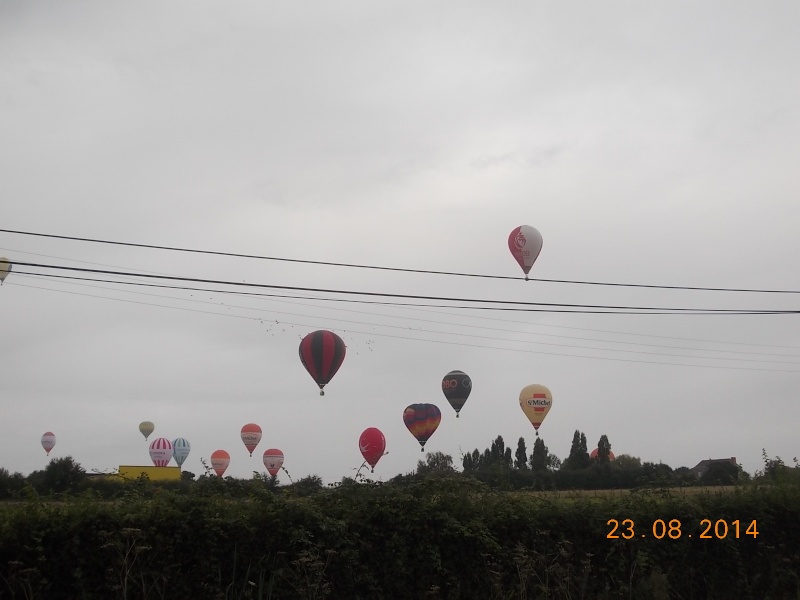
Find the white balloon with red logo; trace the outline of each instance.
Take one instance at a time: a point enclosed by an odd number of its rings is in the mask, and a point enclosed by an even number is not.
[[[543,244],[543,240],[540,232],[533,227],[527,225],[523,225],[514,229],[509,236],[508,241],[509,250],[522,269],[527,279],[530,271],[541,251]]]
[[[166,467],[173,457],[173,445],[167,438],[158,438],[151,443],[149,447],[149,451],[151,459],[154,465],[158,467]]]

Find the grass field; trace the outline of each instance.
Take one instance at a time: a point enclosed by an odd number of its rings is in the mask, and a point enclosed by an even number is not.
[[[524,491],[512,492],[515,494],[553,499],[598,498],[618,498],[633,495],[676,496],[689,496],[703,494],[728,494],[737,490],[737,486],[695,486],[691,487],[649,488],[627,489],[583,490],[553,491]]]

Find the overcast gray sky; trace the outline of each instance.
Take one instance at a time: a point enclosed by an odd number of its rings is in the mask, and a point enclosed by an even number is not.
[[[800,310],[800,295],[663,290],[525,281],[506,244],[510,230],[525,223],[541,231],[545,246],[531,273],[533,278],[682,286],[800,290],[799,270],[800,6],[791,2],[441,2],[79,2],[59,3],[1,0],[0,10],[0,229],[279,257],[518,277],[510,280],[386,272],[172,252],[0,233],[0,253],[13,261],[302,287],[571,304]],[[419,308],[262,298],[58,280],[21,274],[50,270],[16,267],[0,290],[0,403],[0,466],[27,474],[48,464],[39,437],[50,429],[58,438],[50,457],[72,456],[88,470],[110,471],[121,464],[151,464],[138,422],[153,420],[155,437],[187,437],[193,448],[183,468],[197,473],[218,447],[233,456],[227,474],[243,478],[263,469],[261,453],[280,447],[293,478],[318,473],[327,483],[356,474],[359,432],[374,425],[385,433],[388,453],[374,471],[382,479],[412,471],[423,454],[401,419],[409,403],[436,402],[444,417],[426,449],[451,454],[486,448],[498,434],[514,447],[522,435],[531,451],[535,433],[517,404],[520,388],[535,382],[550,387],[555,402],[539,432],[551,451],[564,459],[576,428],[586,433],[591,448],[606,433],[615,452],[689,468],[704,458],[735,457],[749,473],[761,467],[761,448],[788,461],[799,453],[800,315],[599,315]],[[297,357],[300,337],[320,327],[337,332],[348,344],[345,362],[322,397]],[[453,368],[468,372],[475,387],[458,420],[441,392],[441,378]],[[259,423],[265,436],[251,459],[238,436],[242,424]]]

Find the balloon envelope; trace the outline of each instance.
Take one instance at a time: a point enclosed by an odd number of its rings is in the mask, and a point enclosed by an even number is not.
[[[361,434],[359,440],[359,449],[365,460],[373,470],[377,463],[384,454],[386,443],[384,434],[377,428],[371,427],[364,430]]]
[[[178,438],[172,441],[174,459],[177,465],[181,467],[190,452],[191,447],[189,442],[184,438]]]
[[[149,436],[154,430],[154,424],[148,421],[144,421],[139,424],[139,430],[145,438],[147,440]]]
[[[531,268],[541,252],[543,241],[542,237],[538,230],[528,225],[523,225],[514,229],[510,234],[508,240],[509,249],[527,277]]]
[[[320,395],[324,395],[323,387],[329,382],[339,369],[345,357],[346,349],[344,342],[338,335],[326,330],[318,330],[304,337],[299,346],[299,354],[302,364],[320,388]]]
[[[438,427],[441,420],[441,414],[440,410],[436,405],[425,403],[409,405],[404,411],[403,416],[404,423],[411,433],[419,442],[423,452],[425,444]]]
[[[8,259],[4,257],[0,257],[0,285],[4,281],[12,269],[12,263]]]
[[[552,395],[549,389],[542,385],[534,384],[524,387],[520,393],[519,400],[520,406],[538,434],[538,430],[544,419],[552,406]]]
[[[45,451],[48,456],[53,447],[55,446],[56,440],[54,433],[48,431],[43,434],[41,440],[41,444]]]
[[[150,456],[152,461],[155,466],[162,467],[167,466],[173,456],[173,447],[171,442],[165,438],[158,438],[151,443],[149,449]]]
[[[596,448],[590,452],[590,459],[597,459],[598,457],[599,452],[599,448]],[[609,450],[609,460],[615,460],[615,456],[613,452],[614,451]]]
[[[268,472],[271,476],[276,476],[284,462],[284,455],[281,450],[272,448],[274,449],[267,449],[264,453],[263,458],[263,462]]]
[[[243,426],[241,430],[241,438],[251,457],[255,448],[262,438],[262,430],[258,424],[250,423]]]
[[[454,370],[445,375],[442,381],[442,390],[446,398],[455,411],[458,417],[460,412],[469,396],[471,392],[472,386],[471,378],[465,373],[458,370]]]
[[[222,477],[230,462],[230,454],[224,450],[216,450],[211,455],[210,461],[213,469],[219,477]]]

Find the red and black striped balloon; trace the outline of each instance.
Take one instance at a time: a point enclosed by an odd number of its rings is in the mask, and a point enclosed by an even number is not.
[[[320,388],[320,395],[324,395],[323,388],[333,377],[340,367],[345,357],[346,350],[344,342],[338,335],[326,330],[318,330],[304,337],[299,346],[299,355],[303,365]]]

